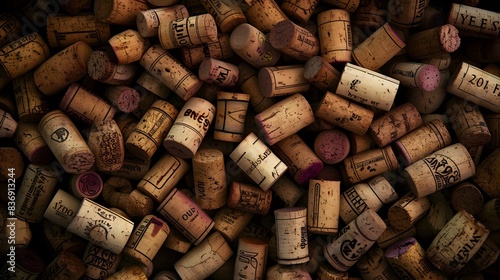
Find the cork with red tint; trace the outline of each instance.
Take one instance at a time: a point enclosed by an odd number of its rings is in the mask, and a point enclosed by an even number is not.
[[[326,164],[335,164],[340,162],[346,158],[350,151],[350,144],[348,136],[340,130],[327,130],[319,133],[316,137],[314,141],[314,150],[317,156]]]
[[[305,61],[318,54],[320,47],[320,43],[317,37],[305,28],[301,27],[289,20],[285,20],[275,25],[271,30],[269,37],[270,42],[273,47],[294,59],[300,61]]]

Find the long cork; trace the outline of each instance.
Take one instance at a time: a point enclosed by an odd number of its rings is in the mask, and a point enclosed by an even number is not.
[[[249,101],[251,97],[249,94],[239,93],[235,93],[219,91],[217,94],[217,106],[214,129],[214,139],[229,142],[240,142],[244,137],[244,129]]]
[[[320,47],[320,43],[317,37],[305,28],[301,27],[289,20],[285,20],[277,24],[272,28],[269,36],[271,45],[278,50],[296,60],[305,61],[318,54]]]
[[[352,43],[352,37],[349,11],[338,9],[333,9],[322,12],[318,14],[318,35],[320,39],[321,55],[328,63],[343,63],[352,61],[352,52],[353,48]]]
[[[266,215],[271,207],[272,193],[271,189],[265,191],[257,186],[233,181],[229,187],[229,190],[227,202],[227,206],[230,208],[248,212],[261,215]]]
[[[254,214],[250,212],[245,211],[226,207],[222,207],[215,213],[214,218],[214,229],[218,231],[223,235],[225,239],[229,241],[233,241],[237,239],[241,233],[245,230],[245,228],[254,216]]]
[[[196,16],[191,16],[186,18],[182,18],[168,22],[161,21],[158,29],[158,33],[161,46],[167,50],[187,46],[191,46],[217,41],[217,27],[213,16],[209,14],[203,14]]]
[[[91,46],[99,46],[104,45],[111,36],[110,25],[100,21],[92,14],[69,15],[57,14],[51,14],[47,16],[47,40],[50,47],[57,48],[65,48],[79,41],[85,42]]]
[[[264,67],[259,70],[258,77],[258,83],[261,94],[266,97],[272,97],[290,95],[297,93],[307,92],[310,88],[310,84],[308,80],[304,78],[304,67],[301,65],[285,65],[287,66]]]
[[[209,57],[226,61],[234,56],[234,53],[230,45],[230,34],[218,34],[218,38],[216,41],[207,43],[206,44],[186,47],[183,47],[180,49],[181,53],[181,60],[189,69],[193,69],[197,67],[201,62],[204,58]]]
[[[135,111],[139,106],[140,99],[140,95],[138,91],[130,87],[121,85],[115,86],[109,86],[106,91],[105,94],[106,99],[116,108],[121,111],[125,113],[129,113]]]
[[[308,249],[307,226],[307,209],[303,207],[295,207],[291,208],[283,208],[275,210],[274,212],[276,223],[277,255],[279,264],[289,265],[306,263],[310,259]]]
[[[353,184],[386,172],[395,170],[400,166],[390,145],[383,148],[374,148],[345,158],[341,165],[344,179],[348,182]]]
[[[340,181],[316,180],[309,180],[307,219],[308,231],[313,233],[322,234],[334,234],[338,232],[340,196]]]
[[[268,244],[266,241],[256,238],[245,237],[247,238],[240,238],[238,242],[237,258],[234,269],[234,273],[233,278],[241,277],[244,279],[261,279],[264,275],[266,268],[268,248]]]
[[[226,174],[223,154],[220,150],[214,149],[199,149],[192,160],[196,202],[203,209],[209,210],[210,209],[217,209],[225,205],[227,201],[227,194],[228,192],[226,180]]]
[[[142,56],[150,46],[149,41],[141,36],[137,30],[128,29],[112,36],[108,41],[109,44],[115,55],[118,64],[127,64],[138,61],[140,60]]]
[[[448,15],[447,22],[455,26],[460,31],[460,36],[469,37],[492,38],[497,38],[499,34],[500,30],[498,27],[498,22],[500,18],[500,13],[479,8],[460,4],[458,3],[452,3],[450,11]]]
[[[223,87],[231,87],[236,85],[238,79],[239,71],[236,65],[212,58],[206,58],[201,61],[199,66],[198,75],[201,80],[205,82]]]
[[[459,32],[456,27],[450,24],[446,24],[444,25],[423,31],[418,32],[411,35],[407,38],[407,52],[410,57],[417,60],[424,59],[447,53],[452,53],[459,48],[461,41]]]

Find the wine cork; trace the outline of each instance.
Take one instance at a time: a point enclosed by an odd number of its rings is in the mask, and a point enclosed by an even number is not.
[[[459,31],[461,36],[465,37],[496,38],[499,34],[498,24],[500,19],[500,13],[479,8],[460,4],[458,3],[452,3],[447,19],[447,23],[454,25]]]
[[[257,184],[265,191],[266,191],[287,171],[288,167],[267,147],[265,143],[258,138],[252,131],[242,141],[233,151],[230,155],[230,157],[238,166],[242,170]]]
[[[335,125],[359,135],[364,135],[367,131],[373,119],[374,113],[373,111],[331,92],[326,92],[315,112],[315,116]]]
[[[355,48],[352,52],[352,57],[359,66],[372,70],[378,69],[386,63],[406,46],[405,42],[401,39],[394,29],[387,23],[385,23],[368,37],[368,38]]]
[[[500,248],[489,236],[478,250],[470,259],[465,265],[459,272],[460,275],[464,275],[482,271],[486,268],[494,264],[500,254]]]
[[[126,152],[122,167],[117,170],[109,172],[106,171],[107,174],[123,177],[129,179],[140,181],[147,173],[151,167],[152,161],[141,159],[130,154],[130,153]]]
[[[36,164],[47,164],[53,160],[53,155],[49,148],[47,144],[42,137],[37,127],[37,123],[29,123],[21,121],[18,124],[16,131],[12,137],[13,140],[19,148],[31,163]]]
[[[448,279],[439,270],[435,269],[425,256],[425,250],[414,237],[409,237],[398,242],[385,250],[385,257],[399,278],[420,279],[432,279],[441,280]]]
[[[427,214],[420,220],[416,223],[416,227],[418,235],[420,241],[424,242],[428,245],[443,228],[449,220],[453,217],[454,213],[450,205],[445,201],[433,201],[429,210]],[[431,200],[432,200],[433,196],[430,196]]]
[[[12,42],[0,48],[0,64],[1,68],[0,73],[0,89],[4,88],[8,83],[10,81],[34,69],[48,59],[51,54],[48,46],[42,37],[37,33],[31,33]]]
[[[193,158],[197,151],[207,132],[210,127],[215,115],[215,106],[206,100],[198,97],[192,97],[185,103],[163,141],[163,145],[170,154],[183,158]]]
[[[230,36],[230,45],[234,52],[248,63],[255,67],[267,67],[275,65],[278,61],[281,55],[281,52],[275,49],[271,44],[262,31],[251,25],[246,23],[241,24],[233,30]]]
[[[427,156],[405,168],[404,175],[407,179],[408,184],[412,192],[418,197],[423,197],[451,186],[471,177],[475,174],[475,165],[466,148],[461,143],[456,143],[439,150]]]
[[[305,92],[309,90],[310,84],[308,80],[304,78],[304,67],[301,65],[285,65],[287,66],[268,67],[264,67],[259,70],[258,77],[258,83],[261,94],[266,97],[274,97],[278,96],[291,95],[295,93]]]
[[[16,131],[18,124],[16,120],[6,111],[0,109],[0,138],[12,137]]]
[[[133,24],[136,19],[136,14],[141,11],[147,10],[149,7],[147,1],[143,0],[98,0],[94,2],[94,13],[96,17],[99,21],[111,24],[118,25],[124,25],[128,26]]]
[[[201,63],[203,59],[208,57],[225,61],[233,57],[234,53],[230,46],[230,34],[218,34],[218,37],[216,41],[207,43],[206,44],[186,47],[183,47],[180,49],[182,62],[190,69],[196,68]]]
[[[64,251],[68,251],[77,254],[79,254],[85,250],[86,244],[87,242],[81,238],[67,231],[66,229],[47,219],[42,219],[41,225],[44,237],[46,238],[50,246],[54,251],[58,253]]]
[[[115,207],[120,207],[121,201],[126,199],[132,191],[133,189],[131,182],[127,179],[122,177],[112,176],[105,181],[102,192],[102,197],[110,206]]]
[[[450,145],[452,142],[450,134],[446,127],[441,120],[436,119],[423,124],[416,129],[395,141],[393,147],[398,157],[399,162],[404,166],[407,166],[438,150]]]
[[[350,151],[350,144],[348,136],[340,130],[334,130],[326,130],[319,133],[316,137],[314,141],[314,150],[317,156],[326,164],[335,164],[340,162],[346,158]]]
[[[363,279],[368,280],[373,280],[377,279],[384,280],[398,279],[398,277],[386,258],[384,254],[384,250],[377,247],[373,247],[365,253],[359,260],[355,265]]]
[[[340,216],[345,223],[349,223],[367,209],[372,209],[376,212],[380,210],[383,206],[398,200],[398,195],[387,179],[381,175],[379,175],[369,180],[367,183],[358,183],[344,191],[340,196]]]
[[[267,215],[271,205],[272,195],[272,190],[264,190],[256,186],[239,182],[233,181],[229,187],[229,191],[227,201],[227,206],[230,208],[235,209],[261,215]]]
[[[450,78],[450,74],[447,69],[439,71],[439,82],[435,90],[430,91],[426,91],[419,89],[413,89],[409,88],[407,91],[407,101],[413,104],[421,114],[429,114],[436,111],[442,104],[447,94],[446,88],[448,84]]]
[[[367,1],[360,1],[355,13],[353,14],[352,23],[357,27],[363,30],[367,31],[371,34],[379,28],[386,22],[387,8],[387,3],[383,2],[378,2],[374,0]]]
[[[156,44],[149,48],[144,54],[139,63],[146,69],[149,74],[158,79],[178,95],[184,100],[188,100],[192,96],[201,88],[203,82],[184,66],[172,55],[167,51],[161,48],[160,45]]]
[[[233,278],[237,279],[240,277],[244,279],[263,279],[266,267],[267,259],[268,247],[268,243],[258,238],[252,238],[248,237],[244,238],[240,238],[238,242],[237,257],[235,264]]]
[[[161,21],[165,21],[167,22],[176,20],[181,18],[185,18],[189,16],[189,13],[187,9],[184,5],[169,5],[167,6],[138,12],[136,18],[136,23],[137,29],[141,36],[145,38],[158,36],[158,29]]]
[[[129,113],[134,111],[139,107],[140,97],[139,92],[135,89],[131,88],[127,86],[119,85],[114,86],[108,86],[107,91],[106,89],[105,95],[106,99],[116,108],[121,111],[125,113]]]
[[[168,131],[172,126],[175,118],[177,117],[178,113],[177,109],[171,104],[162,100],[156,100],[146,112],[137,125],[131,134],[127,139],[125,143],[126,149],[134,155],[142,159],[149,160],[160,146]]]
[[[15,260],[11,263],[7,263],[3,265],[0,271],[0,275],[6,276],[5,279],[35,279],[42,273],[45,268],[44,262],[41,256],[37,253],[31,249],[21,248],[16,248],[15,253]]]
[[[206,210],[217,209],[225,205],[227,201],[227,195],[228,191],[226,183],[226,174],[223,154],[220,150],[214,149],[201,149],[197,151],[192,160],[193,168],[193,173],[195,189],[195,201],[201,208]]]
[[[467,63],[463,62],[460,64],[452,75],[448,84],[447,91],[468,101],[488,109],[496,113],[500,113],[500,94],[500,77],[491,74]]]
[[[259,89],[257,73],[253,67],[249,63],[243,62],[238,65],[239,72],[238,85],[243,92],[250,95],[250,104],[256,113],[259,113],[266,109],[276,102],[272,98],[263,96]]]
[[[320,39],[320,52],[323,59],[329,63],[343,63],[352,61],[352,52],[353,48],[352,43],[352,37],[349,12],[341,9],[333,9],[324,11],[318,14],[318,35]]]
[[[216,231],[209,236],[199,245],[191,250],[177,261],[174,264],[174,268],[182,279],[203,279],[209,276],[224,264],[233,254],[232,249],[221,234]]]
[[[84,42],[91,46],[98,46],[105,45],[111,36],[110,25],[100,21],[96,18],[94,14],[74,14],[70,15],[56,14],[49,14],[46,19],[47,21],[47,40],[50,47],[57,48],[65,48],[79,41]]]
[[[148,277],[144,271],[142,266],[140,266],[136,264],[129,264],[129,265],[114,273],[105,279],[112,280],[118,280],[122,279],[127,280],[131,279],[138,280],[146,280],[149,278]]]
[[[424,0],[408,0],[400,2],[392,1],[388,2],[387,11],[387,19],[389,23],[394,25],[400,28],[409,28],[418,26],[422,24],[424,19],[423,15],[426,7],[429,3]]]
[[[266,142],[270,145],[272,145],[297,132],[314,121],[314,114],[310,105],[305,98],[305,97],[298,93],[283,99],[255,116],[255,121]]]
[[[238,79],[239,71],[236,65],[212,58],[206,58],[201,61],[199,66],[198,75],[201,80],[205,82],[223,87],[231,87],[236,85]]]
[[[416,89],[420,89],[424,91],[431,91],[435,90],[438,86],[440,82],[440,71],[436,66],[428,64],[411,62],[395,62],[390,65],[388,71],[389,76],[400,81],[400,85],[407,87]]]
[[[140,60],[142,56],[150,46],[149,41],[141,36],[137,30],[128,29],[112,36],[108,41],[109,44],[115,55],[118,64],[127,64],[138,61]]]
[[[340,185],[340,181],[317,180],[309,180],[307,216],[307,226],[308,232],[320,234],[333,234],[338,232],[339,215]]]
[[[201,14],[203,15],[191,16],[186,18],[182,18],[172,21],[161,21],[158,30],[159,41],[162,47],[167,50],[187,46],[192,46],[216,41],[218,33],[216,23],[212,15],[208,14]]]
[[[282,21],[288,19],[288,17],[283,11],[280,7],[275,0],[254,0],[245,12],[247,18],[249,23],[254,26],[259,30],[264,33],[270,32],[273,26]]]
[[[190,247],[192,243],[180,232],[174,227],[170,229],[170,232],[168,236],[163,245],[165,247],[172,250],[182,253],[186,253]]]
[[[93,51],[91,47],[86,43],[79,41],[67,47],[44,62],[34,71],[34,81],[40,91],[44,94],[49,96],[58,93],[73,83],[85,76],[88,72],[87,63]]]
[[[391,171],[398,169],[399,165],[391,146],[386,146],[383,148],[375,148],[347,157],[342,163],[342,170],[344,179],[349,183],[354,184],[366,179]]]
[[[12,84],[17,107],[17,113],[20,121],[31,122],[39,121],[44,115],[50,111],[49,103],[45,95],[44,95],[39,91],[34,82],[33,75],[31,71],[27,73],[22,75],[17,78],[13,79]]]
[[[491,139],[491,134],[480,110],[476,105],[461,98],[454,97],[448,101],[446,105],[446,113],[451,123],[453,129],[460,143],[468,148],[474,146],[482,146],[488,143]]]
[[[390,110],[392,106],[398,89],[400,84],[399,80],[397,80],[370,70],[348,63],[347,63],[341,76],[337,89],[335,93],[348,99],[386,111]]]
[[[121,85],[130,83],[134,78],[137,71],[137,65],[132,63],[128,64],[118,64],[115,59],[111,57],[109,53],[105,51],[93,51],[87,63],[88,75],[93,79],[107,84],[116,85]]]
[[[72,174],[70,181],[70,185],[72,192],[74,196],[80,199],[87,198],[91,200],[95,200],[101,193],[103,188],[103,183],[100,175],[93,171],[86,171],[80,174]]]
[[[95,157],[94,155],[85,142],[82,136],[68,116],[59,110],[55,110],[46,114],[40,121],[38,128],[41,133],[43,138],[47,144],[57,160],[62,166],[66,172],[73,174],[81,173],[90,169],[95,164]]]
[[[327,261],[336,269],[340,271],[346,271],[355,264],[364,253],[371,248],[375,241],[383,232],[386,228],[384,221],[378,216],[376,212],[370,209],[368,209],[360,215],[341,230],[342,234],[324,246],[324,254]]]
[[[430,209],[431,203],[428,197],[423,197],[417,198],[413,193],[409,192],[403,196],[398,200],[389,208],[388,216],[389,224],[397,230],[404,230],[409,228],[413,225],[425,215]]]
[[[290,167],[288,170],[297,184],[302,184],[306,183],[311,179],[316,177],[323,169],[323,163],[319,157],[315,153],[297,134],[293,134],[278,142],[273,146],[273,150],[279,158],[283,160],[286,165]]]
[[[63,111],[77,120],[89,125],[95,122],[108,121],[114,118],[116,109],[103,99],[77,83],[72,83],[67,90],[60,102],[59,109]]]
[[[472,215],[476,215],[481,209],[484,203],[484,198],[479,188],[470,182],[463,182],[454,187],[451,193],[451,203],[455,211],[463,210]]]
[[[313,14],[317,5],[320,1],[319,0],[297,1],[286,0],[282,2],[280,6],[283,12],[289,16],[294,20],[301,23],[306,23]]]
[[[446,24],[441,26],[414,33],[407,38],[407,52],[410,57],[417,60],[426,59],[435,56],[453,52],[459,48],[461,40],[460,41],[459,32],[456,27],[450,24]]]
[[[209,14],[210,13],[213,17],[217,25],[222,33],[229,33],[235,28],[239,25],[248,22],[238,2],[233,0],[223,2],[214,0],[208,0],[206,1],[202,1],[200,2]]]
[[[18,34],[21,29],[21,21],[11,13],[2,13],[0,16],[0,24],[1,28],[0,35],[0,46],[2,46],[11,39],[12,34]]]
[[[175,188],[174,188],[163,201],[157,209],[160,214],[166,218],[169,223],[173,225],[190,241],[195,245],[198,245],[208,234],[214,224],[213,220],[192,200],[182,192]]]
[[[358,0],[325,0],[323,1],[327,3],[333,5],[337,7],[345,10],[352,13],[353,12],[355,11],[362,1]]]
[[[47,219],[64,228],[67,228],[68,226],[74,218],[79,208],[80,204],[80,200],[66,192],[60,189],[59,189],[53,197],[45,211],[43,216]]]
[[[497,171],[500,166],[500,148],[496,148],[493,152],[486,156],[484,160],[477,166],[475,175],[473,177],[473,181],[487,194],[491,197],[495,198],[500,197],[500,191],[497,187],[500,181],[500,173]]]
[[[221,207],[215,214],[213,219],[215,224],[213,229],[216,230],[222,234],[226,240],[230,241],[234,241],[246,227],[254,215],[253,213],[241,210],[225,207]]]
[[[215,117],[214,139],[223,141],[234,142],[240,142],[243,138],[244,128],[246,115],[249,101],[251,97],[249,94],[225,92],[219,91],[217,94],[217,113]]]
[[[347,134],[350,142],[350,153],[353,155],[376,147],[376,144],[371,137],[367,134],[359,135],[351,132]]]
[[[340,72],[324,59],[320,56],[312,57],[305,63],[303,77],[315,86],[321,91],[325,92],[326,91],[335,92],[335,91],[340,80]]]
[[[296,60],[301,61],[306,61],[312,57],[317,55],[320,49],[320,42],[316,36],[306,29],[296,24],[289,20],[285,20],[278,23],[271,29],[269,36],[269,40],[272,46],[276,49]],[[285,2],[282,4],[289,3],[291,2]]]
[[[73,253],[68,251],[61,251],[58,255],[53,261],[49,263],[42,273],[39,275],[40,279],[65,279],[63,278],[72,279],[78,279],[85,274],[86,268],[83,262],[80,257]]]
[[[379,248],[384,249],[399,241],[409,237],[416,236],[417,234],[417,230],[415,226],[411,225],[410,227],[400,230],[397,229],[392,226],[388,220],[385,220],[385,221],[387,227],[386,229],[380,236],[376,241],[377,244]]]
[[[276,224],[277,253],[278,263],[284,265],[289,265],[302,264],[308,262],[310,258],[308,250],[307,221],[307,208],[301,207],[295,207],[291,208],[283,208],[275,210],[274,213]]]
[[[99,122],[94,122],[91,126],[87,142],[90,149],[96,157],[95,166],[99,171],[114,171],[120,169],[123,165],[125,154],[124,140],[121,132],[116,122],[112,119]]]

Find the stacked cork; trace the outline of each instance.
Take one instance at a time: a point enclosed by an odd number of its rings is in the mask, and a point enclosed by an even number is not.
[[[24,0],[6,4],[0,16],[0,258],[7,261],[1,268],[2,279],[321,279],[500,279],[500,40],[500,10],[494,0],[423,1],[271,0],[76,0],[72,1]]]

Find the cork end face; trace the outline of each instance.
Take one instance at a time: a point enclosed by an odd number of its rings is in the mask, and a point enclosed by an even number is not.
[[[421,68],[419,72],[418,83],[419,88],[420,88],[425,91],[432,91],[436,89],[439,85],[440,81],[440,72],[438,68],[436,66],[432,65],[426,65]]]
[[[392,146],[393,150],[394,151],[397,158],[403,167],[409,166],[409,165],[413,163],[413,160],[407,150],[405,146],[398,140],[394,142]]]
[[[184,159],[190,159],[194,157],[196,151],[193,151],[184,145],[173,140],[165,139],[163,143],[163,145],[170,154],[178,157]]]
[[[150,156],[150,153],[134,143],[126,142],[125,145],[126,150],[136,157],[141,159],[149,161],[152,155],[152,152]]]
[[[316,162],[312,164],[306,168],[300,171],[296,174],[294,178],[297,183],[299,184],[303,184],[307,183],[310,179],[316,178],[322,171],[324,167],[324,166],[323,162],[319,161],[321,162]]]
[[[411,227],[412,225],[411,218],[408,212],[402,207],[393,205],[393,206],[389,208],[388,216],[389,222],[391,226],[398,230],[405,230]]]
[[[119,97],[116,103],[116,107],[121,111],[126,113],[130,113],[135,111],[139,106],[140,100],[140,96],[138,91],[130,88],[131,89],[126,89]]]
[[[330,130],[321,132],[316,138],[314,142],[314,150],[316,154],[324,163],[329,164],[335,164],[340,162],[344,160],[348,155],[350,151],[350,142],[348,136],[340,130]]]
[[[271,97],[272,93],[273,85],[273,78],[272,78],[274,74],[272,72],[268,67],[264,67],[259,70],[258,75],[258,84],[260,93],[265,97]]]
[[[294,35],[295,31],[295,24],[289,20],[285,20],[278,23],[271,29],[270,36],[270,42],[273,47],[279,50],[282,50],[290,45]]]
[[[322,68],[324,60],[321,56],[314,56],[307,61],[304,66],[304,73],[303,75],[305,79],[310,80],[314,78]]]
[[[443,50],[449,53],[456,51],[459,47],[461,42],[461,40],[459,36],[459,32],[457,28],[451,24],[444,24],[440,29],[439,34],[439,38]]]
[[[95,162],[95,157],[93,153],[89,150],[84,150],[72,153],[68,153],[62,160],[61,164],[66,172],[73,174],[78,174],[82,173],[91,169]]]
[[[247,23],[243,23],[238,26],[231,32],[230,39],[229,44],[230,42],[230,47],[234,50],[243,50],[250,42],[249,43],[250,38],[255,37],[257,36],[251,36],[252,33],[260,33],[260,31],[251,25]]]
[[[47,164],[53,161],[54,159],[53,155],[49,147],[47,146],[43,146],[34,150],[29,154],[27,156],[31,163],[36,164]]]

